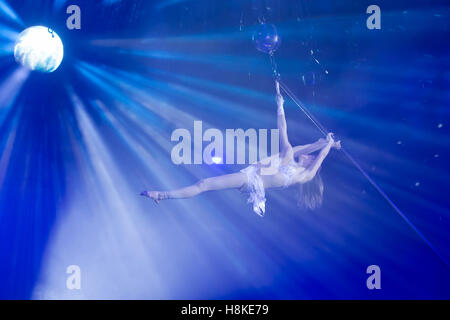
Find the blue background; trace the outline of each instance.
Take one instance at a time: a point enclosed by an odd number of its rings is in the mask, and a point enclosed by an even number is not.
[[[139,196],[140,190],[177,188],[210,176],[234,172],[244,167],[220,165],[175,166],[170,159],[171,133],[178,128],[193,129],[193,120],[202,120],[205,128],[276,128],[276,110],[269,58],[256,50],[250,38],[259,20],[276,24],[283,41],[276,57],[283,80],[317,118],[340,137],[341,142],[441,254],[444,260],[450,260],[449,137],[450,76],[449,65],[449,7],[447,1],[411,1],[253,0],[69,1],[82,7],[82,30],[67,30],[66,1],[21,0],[1,1],[0,15],[0,298],[7,299],[323,299],[450,299],[450,276],[448,268],[340,152],[334,151],[325,161],[321,172],[325,186],[323,207],[315,212],[302,212],[296,207],[295,190],[268,191],[267,216],[262,219],[253,213],[244,196],[233,190],[202,195],[194,199],[169,201],[157,205]],[[48,25],[60,35],[66,49],[62,66],[52,74],[29,73],[15,63],[12,50],[17,33],[32,25]],[[293,144],[311,143],[321,135],[291,100],[285,98],[290,139]],[[69,291],[66,287],[66,267],[77,264],[82,270],[82,290]],[[381,30],[366,29],[366,8],[373,3],[381,7]],[[381,266],[381,290],[366,289],[366,268],[373,264]]]

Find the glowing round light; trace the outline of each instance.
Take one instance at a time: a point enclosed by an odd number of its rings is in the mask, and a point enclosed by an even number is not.
[[[62,42],[58,35],[51,29],[43,26],[36,26],[25,29],[19,36],[14,49],[15,61],[32,70],[49,73],[55,71],[60,65],[63,59],[64,51]]]
[[[217,156],[211,158],[212,162],[216,164],[221,164],[222,162],[222,158],[220,157],[215,157]]]

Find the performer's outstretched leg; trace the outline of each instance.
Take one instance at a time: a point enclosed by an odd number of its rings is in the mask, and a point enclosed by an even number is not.
[[[152,199],[157,203],[162,200],[169,199],[189,198],[194,197],[204,192],[209,191],[229,189],[237,189],[242,187],[247,182],[247,178],[246,174],[239,172],[240,173],[229,174],[200,180],[196,184],[183,188],[175,190],[169,191],[145,191],[141,193],[142,196],[146,196]]]

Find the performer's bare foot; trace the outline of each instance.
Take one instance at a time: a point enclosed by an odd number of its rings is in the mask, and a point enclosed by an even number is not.
[[[145,196],[152,199],[158,204],[160,201],[165,199],[165,194],[164,192],[154,191],[144,191],[139,195],[144,196]]]

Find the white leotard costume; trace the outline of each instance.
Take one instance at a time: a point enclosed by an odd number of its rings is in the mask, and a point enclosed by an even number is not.
[[[241,192],[247,193],[249,194],[248,203],[253,203],[253,211],[260,216],[264,218],[265,210],[265,202],[266,202],[264,185],[260,173],[260,168],[257,163],[249,166],[241,171],[247,175],[248,182],[241,188]],[[281,159],[278,157],[274,159],[275,163],[271,165],[278,169],[278,172],[283,174],[285,180],[283,188],[287,188],[292,184],[292,180],[294,176],[298,173],[298,169],[302,168],[299,164],[292,160],[291,162],[287,164],[281,165]]]

